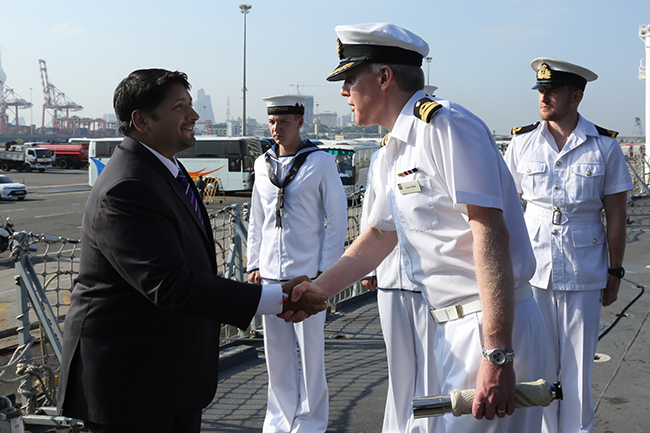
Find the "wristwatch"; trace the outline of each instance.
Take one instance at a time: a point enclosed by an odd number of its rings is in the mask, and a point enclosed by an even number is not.
[[[513,362],[515,356],[515,352],[508,352],[502,349],[497,348],[488,350],[483,348],[482,353],[484,357],[494,364],[500,366],[508,363]]]
[[[618,267],[620,268],[609,268],[608,270],[608,274],[620,278],[618,279],[622,279],[623,278],[625,274],[625,269],[622,267]]]

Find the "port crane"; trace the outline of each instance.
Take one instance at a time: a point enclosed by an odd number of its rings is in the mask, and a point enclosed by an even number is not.
[[[15,115],[15,125],[17,129],[19,126],[19,114],[18,110],[32,107],[32,103],[27,101],[14,92],[14,90],[8,87],[4,82],[0,81],[0,133],[4,133],[8,132],[9,121],[8,120],[8,112],[12,107]]]
[[[323,87],[325,86],[315,85],[307,85],[301,84],[298,82],[295,84],[290,84],[290,86],[295,87],[296,87],[296,95],[300,95],[300,88],[309,87]]]
[[[45,116],[46,112],[50,113],[52,118],[52,122],[55,128],[56,128],[59,119],[70,119],[69,112],[83,110],[82,106],[77,104],[69,98],[62,92],[49,82],[46,63],[45,60],[39,59],[39,64],[41,75],[44,95],[44,99],[42,119],[42,127],[45,131]],[[65,113],[65,116],[60,117],[58,113]]]

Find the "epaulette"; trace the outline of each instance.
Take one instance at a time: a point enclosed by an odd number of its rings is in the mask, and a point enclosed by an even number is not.
[[[530,132],[536,129],[540,124],[540,122],[539,121],[532,124],[526,126],[516,127],[511,130],[511,135],[523,134],[524,133]]]
[[[606,129],[596,125],[594,125],[600,135],[607,136],[612,138],[616,138],[617,137],[619,133],[616,131]]]
[[[443,106],[438,103],[427,98],[422,98],[415,103],[414,108],[414,115],[419,119],[425,122],[430,123],[434,117],[436,112]]]
[[[387,145],[390,134],[390,132],[383,137],[383,138],[381,142],[381,147],[383,147]]]

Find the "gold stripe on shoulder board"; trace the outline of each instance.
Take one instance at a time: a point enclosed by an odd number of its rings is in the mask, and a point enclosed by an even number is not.
[[[607,137],[615,138],[617,137],[619,133],[617,131],[609,130],[605,128],[603,128],[597,125],[594,125],[600,135],[609,136]]]
[[[390,133],[389,131],[383,138],[381,142],[381,147],[383,147],[387,145],[389,139]]]
[[[435,114],[442,106],[442,105],[428,98],[424,98],[419,100],[415,103],[414,110],[414,115],[421,120],[430,123],[432,120]]]
[[[537,128],[540,124],[540,122],[539,121],[529,125],[512,128],[511,133],[511,135],[515,135],[525,133],[532,131]]]

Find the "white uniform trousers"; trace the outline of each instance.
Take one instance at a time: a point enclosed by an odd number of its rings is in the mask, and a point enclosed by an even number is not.
[[[299,323],[287,323],[282,319],[272,315],[263,315],[265,352],[268,375],[269,376],[267,409],[263,429],[263,433],[288,433],[292,432],[317,433],[325,432],[328,424],[329,405],[324,358],[324,327],[327,311],[323,311]],[[299,348],[300,364],[299,368],[297,347]]]
[[[564,399],[556,401],[544,410],[542,433],[585,433],[593,431],[595,416],[592,388],[592,378],[594,359],[597,348],[601,308],[601,290],[579,291],[550,290],[533,287],[533,294],[540,307],[545,320],[547,344],[547,372],[545,378],[551,382],[561,381]]]
[[[413,416],[412,401],[413,397],[432,396],[440,395],[440,388],[437,382],[435,364],[432,358],[436,325],[428,311],[428,306],[419,292],[392,290],[377,290],[377,301],[382,331],[386,346],[388,370],[388,388],[383,427],[383,433],[433,433],[437,417],[426,417],[415,420]]]
[[[437,325],[435,347],[434,352],[442,394],[448,394],[454,389],[470,389],[476,387],[476,380],[480,364],[483,360],[482,351],[482,312],[469,314],[462,318]],[[532,297],[516,304],[513,337],[513,345],[515,353],[514,364],[517,382],[534,381],[544,377],[545,367],[544,347],[545,337],[543,318],[535,301]],[[542,407],[516,409],[513,415],[500,418],[478,420],[471,415],[456,417],[451,414],[446,414],[438,419],[443,421],[438,423],[436,433],[480,432],[485,433],[529,433],[540,432],[542,421]]]

